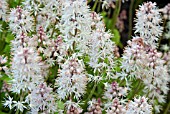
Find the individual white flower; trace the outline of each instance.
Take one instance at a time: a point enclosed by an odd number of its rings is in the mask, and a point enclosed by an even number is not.
[[[127,105],[127,109],[126,114],[152,114],[152,107],[149,103],[148,105],[148,99],[144,97],[140,97],[138,98],[134,98],[134,101],[130,101]]]
[[[10,110],[14,107],[12,106],[13,102],[13,97],[12,99],[9,95],[6,100],[5,98],[5,100],[3,104],[5,107],[9,107],[10,109]]]
[[[166,52],[169,51],[170,47],[166,44],[165,44],[161,46],[161,49]]]
[[[3,31],[2,24],[0,24],[0,32],[2,32]]]
[[[0,65],[5,64],[6,63],[8,58],[3,55],[1,56],[0,57]]]
[[[8,60],[8,58],[3,55],[1,56],[0,57],[0,77],[4,76],[3,75],[4,72],[7,76],[8,75],[10,74],[10,73],[7,62]],[[1,71],[2,71],[2,72],[1,73]]]
[[[24,106],[24,103],[26,102],[14,101],[13,100],[14,105],[12,106],[16,108],[16,110],[20,110],[22,113],[25,107],[25,109],[28,107]]]
[[[144,39],[143,40],[146,44],[151,46],[154,47],[156,46],[159,36],[163,35],[162,34],[163,27],[160,26],[160,24],[162,20],[162,19],[157,7],[156,8],[156,3],[148,2],[144,3],[145,4],[138,6],[140,7],[136,14],[137,18],[135,21],[136,21],[135,28],[135,33],[139,34],[140,37]]]
[[[102,78],[99,74],[98,76],[94,75],[88,74],[88,81],[90,82],[94,82],[98,83],[103,80],[103,76]]]

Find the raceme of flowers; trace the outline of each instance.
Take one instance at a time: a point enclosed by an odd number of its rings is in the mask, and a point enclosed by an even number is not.
[[[0,67],[1,75],[6,74],[9,78],[9,82],[4,82],[3,91],[8,91],[2,105],[17,113],[22,113],[27,112],[33,114],[37,114],[41,113],[46,114],[62,113],[71,114],[78,114],[82,113],[89,114],[100,114],[104,113],[111,114],[152,114],[153,111],[159,112],[162,104],[166,102],[166,96],[169,90],[168,83],[170,80],[168,70],[169,64],[168,53],[163,55],[162,53],[157,50],[159,37],[162,35],[163,27],[161,27],[162,20],[161,13],[162,10],[157,9],[156,3],[148,2],[142,4],[136,14],[135,37],[128,41],[128,45],[125,48],[122,57],[120,58],[117,46],[111,39],[115,37],[109,30],[107,31],[101,15],[93,11],[91,11],[85,0],[27,0],[23,1],[21,6],[18,6],[9,10],[7,0],[0,1],[0,18],[9,25],[9,29],[14,37],[10,44],[10,57],[0,56]],[[134,88],[138,91],[133,91],[133,87],[131,84],[137,80],[141,88]],[[116,1],[105,0],[102,4],[109,4]],[[96,93],[102,86],[102,91],[96,98]],[[0,28],[0,33],[4,30]]]
[[[161,57],[163,57],[161,52],[158,52],[157,47],[156,41],[158,40],[157,37],[161,34],[162,28],[159,24],[161,21],[160,15],[156,7],[156,3],[147,2],[142,5],[137,13],[137,18],[136,23],[137,21],[135,28],[137,33],[140,33],[139,36],[133,37],[132,41],[128,41],[128,46],[125,48],[124,53],[122,59],[122,65],[121,67],[123,72],[119,74],[120,73],[118,73],[121,78],[127,80],[128,83],[128,78],[130,78],[130,80],[136,79],[140,79],[142,84],[145,85],[143,92],[145,93],[147,97],[151,99],[150,102],[154,107],[157,112],[159,112],[160,107],[159,103],[164,103],[166,98],[165,96],[168,92],[169,88],[168,87],[169,77],[167,65],[165,63],[167,62]],[[150,19],[154,22],[152,24],[151,21],[144,21],[144,19]],[[151,28],[145,29],[150,26],[154,28],[153,32]],[[156,18],[153,17],[156,16]]]

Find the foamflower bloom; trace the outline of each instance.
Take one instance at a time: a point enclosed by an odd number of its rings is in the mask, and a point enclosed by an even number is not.
[[[135,31],[136,34],[139,34],[140,37],[144,39],[143,40],[146,44],[151,46],[153,47],[157,46],[157,42],[160,35],[161,36],[163,30],[163,26],[162,28],[160,24],[162,21],[161,14],[160,14],[156,5],[156,3],[148,2],[144,3],[145,4],[138,6],[140,7],[138,11],[136,13],[137,19],[134,21],[136,22],[135,27],[136,30]]]
[[[130,101],[127,105],[127,110],[126,114],[152,114],[152,107],[149,103],[148,105],[148,99],[144,97],[140,97],[138,98],[134,98],[134,101]]]

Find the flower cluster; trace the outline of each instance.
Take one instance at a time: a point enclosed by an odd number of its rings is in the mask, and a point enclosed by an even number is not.
[[[114,98],[111,105],[107,108],[106,113],[109,114],[114,114],[112,113],[119,114],[125,114],[126,113],[125,106],[122,105],[118,98]]]
[[[11,91],[18,93],[20,93],[22,89],[22,91],[26,91],[27,89],[32,90],[35,86],[35,84],[38,84],[43,81],[44,78],[42,74],[43,74],[43,66],[44,68],[42,61],[41,63],[41,59],[33,49],[29,48],[23,48],[21,47],[16,50],[18,51],[16,51],[12,61],[11,72],[12,74],[11,79],[12,77],[11,83],[12,81],[12,89]]]
[[[89,8],[84,0],[76,0],[74,1],[70,0],[68,1],[63,3],[63,9],[61,15],[62,13],[62,16],[60,22],[61,25],[59,27],[60,30],[63,35],[63,39],[64,39],[67,50],[69,48],[73,50],[75,49],[80,51],[80,53],[85,53],[87,49],[86,43],[87,43],[89,36],[90,38],[91,27],[91,23],[92,21],[90,17],[90,13]],[[70,10],[71,9],[73,10]]]
[[[109,84],[105,84],[105,88],[106,90],[104,94],[104,98],[108,99],[106,100],[111,100],[115,98],[116,97],[125,97],[127,94],[127,88],[119,87],[119,86],[117,82],[112,82],[112,84],[108,85]]]
[[[148,2],[147,2],[140,6],[140,7],[136,14],[137,18],[135,21],[136,21],[135,28],[135,33],[138,33],[140,37],[144,39],[144,41],[146,44],[151,46],[154,47],[156,46],[156,42],[158,41],[159,36],[161,36],[163,28],[160,25],[160,24],[162,21],[161,16],[159,12],[157,6],[156,8],[156,3]]]
[[[56,104],[56,96],[52,90],[52,88],[48,87],[46,83],[42,83],[40,84],[34,88],[28,96],[27,95],[26,102],[30,105],[31,109],[31,113],[36,114],[38,114],[39,110],[41,112],[48,113],[52,113],[56,112],[57,105]]]
[[[76,103],[70,100],[69,100],[65,103],[66,107],[66,111],[67,109],[66,114],[78,114],[82,113],[83,110],[81,108],[78,103]]]
[[[127,110],[126,114],[152,114],[152,106],[148,104],[147,100],[149,100],[147,98],[143,97],[138,97],[140,98],[135,98],[134,101],[130,101],[127,105]]]
[[[102,103],[101,105],[101,101],[99,98],[98,100],[92,99],[93,100],[88,102],[89,105],[87,109],[88,112],[85,112],[85,114],[102,114],[102,107],[101,109]]]
[[[7,0],[1,0],[0,3],[0,20],[2,17],[2,20],[7,21],[7,14],[6,16],[8,8]]]
[[[61,113],[62,114],[100,114],[104,113],[109,114],[151,114],[153,110],[157,113],[161,109],[161,105],[166,102],[166,96],[169,90],[168,85],[170,81],[170,71],[167,69],[170,68],[170,53],[167,48],[164,54],[158,51],[158,42],[163,30],[161,26],[162,20],[160,12],[169,15],[169,5],[162,9],[158,9],[155,3],[147,2],[140,6],[136,14],[135,34],[133,38],[127,42],[127,45],[124,49],[122,57],[120,57],[119,50],[116,44],[121,48],[121,43],[114,42],[119,35],[118,34],[112,35],[117,32],[116,28],[107,31],[108,24],[105,26],[102,16],[94,11],[97,6],[116,7],[126,0],[96,0],[91,11],[86,0],[24,0],[18,3],[20,6],[15,7],[7,4],[6,0],[0,0],[0,21],[6,21],[0,27],[0,35],[6,44],[5,50],[8,50],[8,45],[10,48],[10,56],[4,52],[0,56],[0,80],[3,79],[3,86],[0,92],[5,94],[6,98],[3,102],[3,106],[9,108],[12,113],[49,114]],[[120,13],[119,20],[115,25],[119,26],[120,33],[124,28],[122,23],[126,18],[126,11],[124,10]],[[7,34],[9,34],[15,38],[8,43],[8,39],[3,39]],[[114,10],[114,14],[119,13],[120,7]],[[8,6],[13,7],[8,15]],[[112,21],[107,22],[112,24]]]
[[[86,85],[87,83],[87,79],[86,75],[84,71],[84,65],[82,61],[77,58],[75,54],[74,55],[66,60],[64,64],[62,64],[61,68],[62,68],[59,72],[59,76],[56,81],[56,82],[59,87],[57,91],[58,95],[59,98],[64,99],[68,97],[69,95],[69,97],[73,94],[76,99],[79,99],[85,92]]]
[[[30,12],[26,11],[28,10],[25,10],[19,6],[16,8],[11,9],[11,11],[9,15],[9,22],[10,22],[9,26],[12,32],[17,35],[21,35],[19,34],[30,32],[33,28],[33,19],[30,15]]]
[[[168,87],[167,86],[169,81],[167,67],[165,64],[165,62],[162,58],[162,54],[155,49],[143,43],[143,40],[140,38],[135,38],[131,41],[129,41],[129,46],[125,49],[123,57],[122,66],[121,66],[124,73],[121,73],[120,76],[122,79],[126,79],[129,77],[132,79],[137,78],[137,79],[141,79],[143,83],[145,86],[144,92],[147,94],[148,93],[149,98],[152,98],[151,102],[154,104],[154,100],[155,98],[158,99],[158,102],[161,103],[165,102],[164,97],[164,95],[166,95],[168,91]]]
[[[59,17],[60,15],[61,17],[62,1],[60,0],[49,0],[51,1],[45,0],[41,1],[37,0],[31,1],[33,0],[27,0],[23,2],[24,6],[24,9],[28,10],[30,12],[34,13],[34,17],[36,22],[36,30],[38,30],[41,25],[45,31],[49,33],[48,34],[52,35],[56,34],[53,32],[53,28],[55,28],[55,24],[57,24]]]
[[[160,27],[159,22],[161,22],[161,18],[159,13],[155,5],[157,4],[149,2],[148,2],[143,5],[142,5],[137,13],[137,22],[135,28],[136,28],[136,32],[139,33],[139,37],[137,36],[132,39],[132,41],[128,41],[128,46],[125,48],[124,53],[122,59],[122,66],[121,64],[122,71],[120,74],[118,73],[121,78],[126,80],[128,84],[130,80],[136,79],[140,79],[141,81],[145,86],[143,92],[150,98],[149,102],[154,105],[155,109],[158,113],[160,108],[159,105],[158,104],[162,103],[166,102],[165,101],[165,96],[168,92],[168,87],[169,77],[167,67],[165,64],[166,60],[165,62],[162,57],[162,53],[157,51],[156,47],[156,42],[161,33],[162,27]],[[158,103],[157,105],[155,102],[158,101]],[[151,20],[152,21],[147,21],[147,20]],[[154,29],[151,28],[154,27]]]
[[[105,86],[106,90],[104,94],[104,99],[107,99],[107,103],[105,103],[105,107],[107,114],[111,114],[113,113],[120,114],[124,114],[125,112],[125,105],[124,107],[126,99],[125,98],[127,94],[127,88],[119,87],[118,83],[116,82],[112,82],[112,84],[108,85],[109,84],[105,84],[106,88]]]
[[[34,36],[33,37],[30,42],[36,42],[34,43],[30,43],[30,46],[37,48],[38,52],[38,53],[42,54],[45,59],[46,62],[51,66],[53,66],[56,62],[60,63],[60,62],[67,53],[64,44],[63,46],[63,42],[61,36],[57,36],[59,37],[56,39],[51,39],[49,35],[45,33],[45,32],[42,26],[40,26],[38,30],[38,33]]]
[[[91,37],[92,37],[89,42],[89,50],[88,54],[90,58],[90,61],[88,62],[89,66],[93,68],[95,73],[97,72],[101,74],[98,76],[102,77],[104,72],[106,72],[107,78],[114,78],[113,70],[115,63],[114,65],[114,60],[115,58],[114,53],[115,53],[117,48],[116,47],[114,43],[111,39],[112,38],[112,34],[109,32],[105,32],[105,26],[103,22],[101,20],[101,16],[97,15],[94,11],[91,15],[91,16],[93,20],[92,27],[95,29],[92,32]]]
[[[162,9],[163,15],[164,13],[164,18],[167,19],[169,19],[170,21],[170,4],[168,4]]]

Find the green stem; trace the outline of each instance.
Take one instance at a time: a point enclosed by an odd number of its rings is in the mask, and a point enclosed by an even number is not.
[[[123,86],[122,85],[124,82],[124,80],[121,80],[119,84],[119,86]]]
[[[130,39],[132,34],[132,22],[133,10],[134,0],[131,0],[129,12],[129,28],[128,39]]]
[[[117,0],[116,3],[116,5],[113,16],[112,17],[112,30],[114,30],[117,20],[117,18],[118,18],[121,7],[121,0]]]
[[[15,114],[19,114],[19,110],[17,110]]]
[[[51,39],[53,37],[55,30],[55,26],[57,23],[57,19],[54,24],[53,29],[51,36]]]
[[[134,9],[137,9],[139,5],[140,4],[145,0],[135,0]]]
[[[88,0],[88,3],[86,4],[88,4],[93,0]]]
[[[93,12],[96,8],[98,1],[99,0],[95,0],[95,2],[92,8],[92,10]]]
[[[169,102],[163,114],[168,114],[169,108],[170,110],[170,100]]]
[[[134,90],[133,94],[131,95],[129,99],[132,99],[135,95],[136,94],[140,91],[141,84],[142,84],[140,80],[139,82]]]
[[[35,29],[37,28],[37,15],[33,15],[34,19]]]
[[[97,86],[96,81],[88,97],[86,101],[86,103],[90,100]]]
[[[100,12],[101,4],[101,2],[99,2],[99,4],[97,8],[97,12]]]
[[[22,1],[23,0],[19,0],[18,5],[20,5]]]

